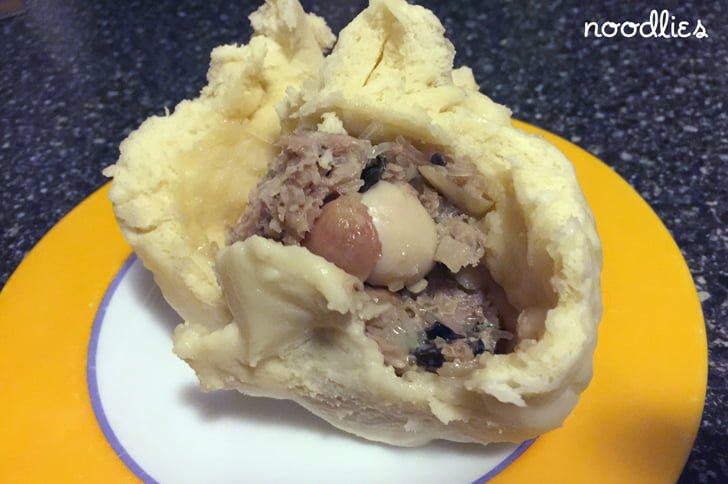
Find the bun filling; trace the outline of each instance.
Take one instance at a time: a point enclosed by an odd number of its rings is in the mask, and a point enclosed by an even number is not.
[[[466,376],[478,366],[478,357],[484,353],[503,353],[513,346],[514,334],[503,327],[487,288],[488,274],[481,262],[485,252],[485,235],[477,224],[493,205],[484,194],[485,180],[472,163],[451,157],[433,147],[417,147],[402,137],[374,144],[369,139],[309,130],[300,130],[281,141],[281,154],[273,161],[268,173],[250,194],[248,206],[228,235],[228,246],[256,235],[287,245],[303,246],[359,279],[363,284],[362,296],[374,309],[375,316],[365,321],[366,335],[376,341],[387,364],[393,366],[398,376],[410,371],[426,371],[449,377]],[[378,229],[371,213],[372,206],[385,214],[391,226]],[[427,218],[418,225],[407,209],[408,203]],[[379,276],[374,273],[378,266],[405,266],[412,259],[419,268],[411,274],[411,267],[381,267]],[[430,244],[412,244],[409,238],[432,239]],[[397,255],[387,262],[382,259],[386,250]],[[374,202],[366,202],[378,192],[385,192]],[[379,233],[387,229],[394,234],[386,237]],[[374,124],[364,134],[377,130]]]

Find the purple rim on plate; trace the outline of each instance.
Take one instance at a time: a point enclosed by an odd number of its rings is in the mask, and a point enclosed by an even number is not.
[[[115,434],[105,414],[100,396],[96,372],[96,360],[100,331],[110,302],[123,278],[138,259],[133,253],[124,263],[110,284],[95,315],[88,348],[87,369],[87,381],[92,407],[102,432],[113,449],[125,465],[140,479],[146,483],[158,483],[155,479],[140,466],[123,446]],[[523,442],[498,464],[485,474],[473,482],[473,484],[482,484],[493,478],[523,454],[533,443],[537,437]]]
[[[115,452],[128,468],[139,478],[146,483],[153,483],[157,482],[140,466],[121,444],[110,425],[104,411],[100,396],[96,372],[96,358],[101,327],[109,304],[120,283],[126,274],[136,261],[136,257],[133,253],[125,262],[112,281],[104,296],[94,319],[88,350],[87,367],[87,383],[93,409],[101,430]]]

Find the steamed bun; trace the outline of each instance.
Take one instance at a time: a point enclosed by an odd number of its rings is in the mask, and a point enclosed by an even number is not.
[[[119,161],[106,171],[114,177],[110,195],[121,229],[158,284],[167,300],[186,321],[175,331],[175,352],[194,369],[204,390],[234,389],[253,395],[292,399],[344,431],[395,445],[421,445],[435,438],[470,442],[519,441],[559,426],[590,380],[592,358],[601,311],[600,285],[601,253],[594,221],[568,160],[547,141],[512,127],[509,110],[480,93],[468,67],[453,69],[454,50],[437,18],[429,11],[401,0],[375,0],[342,31],[330,55],[323,55],[335,40],[322,18],[305,14],[296,0],[270,0],[250,17],[255,32],[247,46],[221,46],[213,51],[207,85],[197,99],[180,103],[171,115],[148,119],[121,144]],[[402,137],[473,163],[486,181],[485,192],[493,207],[477,222],[487,241],[482,264],[513,314],[515,346],[509,354],[482,354],[477,370],[463,377],[446,377],[427,372],[409,372],[399,375],[386,363],[377,344],[365,334],[365,321],[378,312],[364,295],[361,281],[302,247],[288,246],[257,236],[228,245],[225,234],[246,207],[249,195],[278,153],[277,141],[294,130],[307,129],[361,136],[374,122],[378,128],[368,135],[376,142]]]

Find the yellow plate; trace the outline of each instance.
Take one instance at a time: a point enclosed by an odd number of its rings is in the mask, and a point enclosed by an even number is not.
[[[521,456],[494,478],[494,482],[665,482],[677,479],[693,443],[703,407],[707,373],[707,354],[704,324],[696,291],[681,253],[656,215],[625,181],[589,153],[554,135],[524,123],[514,122],[518,127],[544,136],[573,161],[580,182],[596,217],[604,251],[603,292],[604,312],[594,364],[594,379],[563,427],[539,437]],[[0,480],[6,482],[137,482],[106,440],[94,415],[87,387],[87,355],[92,323],[105,291],[131,251],[115,224],[105,186],[76,207],[38,243],[6,284],[0,298]]]

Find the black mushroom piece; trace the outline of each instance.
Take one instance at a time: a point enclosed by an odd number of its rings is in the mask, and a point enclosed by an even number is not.
[[[483,339],[478,339],[473,342],[471,342],[471,350],[474,356],[477,356],[485,352],[485,345],[482,340]]]
[[[424,338],[416,349],[411,353],[417,365],[430,372],[436,372],[445,363],[446,359],[442,352],[443,348],[447,347],[455,341],[464,339],[466,343],[470,348],[473,355],[476,357],[487,351],[493,352],[486,345],[479,335],[464,336],[455,332],[449,327],[441,322],[437,321],[424,330]],[[440,342],[437,341],[438,337]]]
[[[447,161],[441,153],[433,153],[430,159],[430,163],[436,165],[441,166],[445,166],[447,165]]]
[[[412,354],[415,358],[417,365],[423,367],[428,371],[432,372],[436,372],[437,369],[441,368],[445,360],[440,348],[432,341],[424,341],[418,348],[414,350]]]
[[[379,155],[374,158],[369,160],[362,172],[361,178],[364,182],[363,186],[359,189],[359,193],[363,193],[368,190],[380,180],[384,172],[387,161],[383,156]]]
[[[465,337],[456,333],[449,327],[439,322],[435,322],[428,328],[424,331],[428,340],[433,340],[437,337],[441,338],[448,342],[452,341],[456,339],[464,338]]]
[[[323,202],[324,205],[337,199],[341,195],[337,192],[331,192],[324,197]]]

